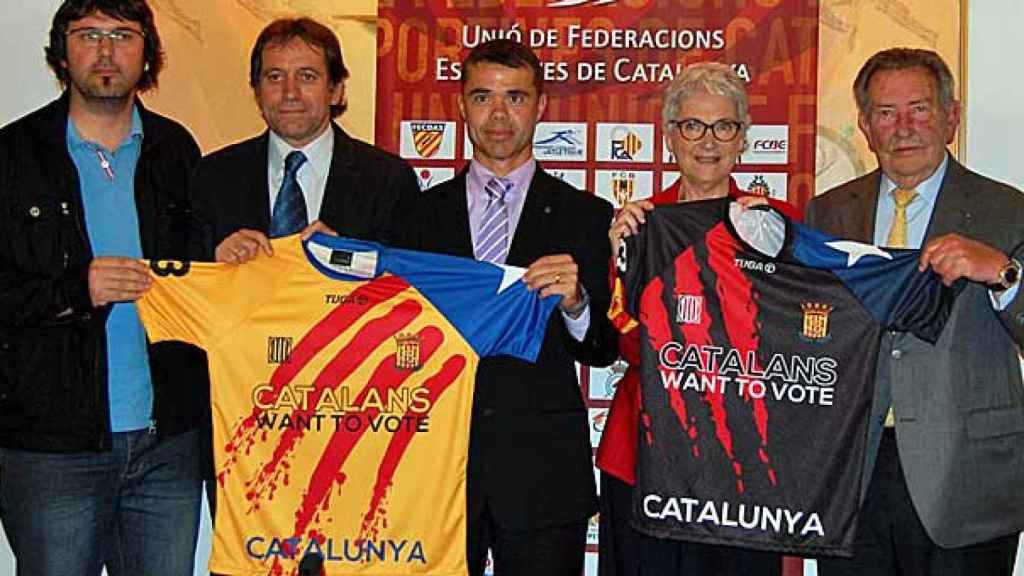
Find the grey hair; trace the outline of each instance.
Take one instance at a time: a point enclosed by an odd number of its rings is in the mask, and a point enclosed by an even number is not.
[[[666,88],[664,92],[662,111],[663,128],[668,128],[679,108],[686,100],[697,94],[708,94],[727,97],[734,103],[739,121],[743,123],[745,128],[750,125],[749,103],[745,83],[728,65],[716,62],[699,62],[686,67]]]
[[[940,104],[947,110],[955,103],[955,83],[949,67],[936,52],[929,50],[897,47],[878,52],[868,59],[858,73],[853,86],[854,95],[860,114],[868,114],[872,105],[868,88],[876,71],[902,70],[919,67],[923,68],[932,75],[937,87]]]

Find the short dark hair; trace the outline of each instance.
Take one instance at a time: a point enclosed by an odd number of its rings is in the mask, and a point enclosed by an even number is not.
[[[250,56],[250,84],[253,89],[258,89],[261,79],[264,49],[268,46],[285,44],[298,37],[311,47],[320,49],[324,53],[330,85],[336,86],[349,78],[349,72],[345,66],[339,41],[333,31],[322,24],[306,17],[277,19],[263,29],[257,39]],[[330,108],[332,117],[338,117],[345,109],[347,105],[343,102]]]
[[[475,46],[463,61],[461,81],[463,85],[467,82],[470,66],[480,63],[495,63],[511,68],[529,68],[533,73],[533,83],[538,95],[542,94],[544,86],[543,71],[539,60],[532,50],[520,43],[507,39],[494,39]]]
[[[136,87],[141,92],[157,86],[157,80],[164,63],[164,55],[160,38],[155,25],[153,13],[145,0],[64,0],[54,16],[49,34],[49,45],[45,47],[46,61],[63,87],[68,83],[68,72],[64,65],[67,58],[67,33],[70,22],[98,13],[120,20],[135,22],[141,26],[144,38],[144,68]]]
[[[860,113],[864,114],[868,113],[871,105],[869,90],[870,82],[876,72],[892,70],[902,70],[919,67],[923,68],[931,74],[936,83],[940,104],[947,109],[955,102],[955,83],[949,67],[937,53],[930,50],[898,47],[881,51],[870,57],[860,69],[853,85],[854,96]]]

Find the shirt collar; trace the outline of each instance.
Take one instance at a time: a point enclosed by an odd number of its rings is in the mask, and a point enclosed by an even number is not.
[[[101,146],[84,138],[78,130],[69,114],[67,121],[67,135],[69,147],[73,149],[78,148],[96,148]],[[130,140],[141,140],[143,136],[143,127],[140,113],[137,105],[133,105],[130,130],[127,136],[118,146],[118,148],[124,145]]]
[[[506,202],[525,194],[536,171],[537,164],[535,159],[531,159],[502,177],[504,179],[510,181],[513,185],[506,196]],[[483,191],[490,180],[496,177],[494,173],[475,160],[471,160],[467,177],[470,181],[469,189]]]
[[[938,168],[925,180],[918,185],[915,190],[920,198],[930,203],[934,202],[938,194],[948,166],[949,155],[947,152]],[[886,198],[891,198],[892,192],[899,186],[883,172],[880,185],[880,195]]]
[[[308,164],[315,167],[327,164],[333,150],[334,136],[333,121],[322,134],[302,148],[294,148],[272,130],[270,131],[268,157],[268,163],[274,169],[283,170],[284,160],[291,151],[300,150],[306,155]]]

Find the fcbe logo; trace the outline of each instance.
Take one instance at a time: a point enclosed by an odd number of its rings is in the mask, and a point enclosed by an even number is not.
[[[783,138],[771,138],[767,139],[760,139],[754,140],[752,147],[754,152],[776,152],[783,153],[787,151],[787,140]]]
[[[400,333],[394,337],[396,342],[395,367],[400,370],[415,371],[422,367],[421,358],[421,338],[418,334]]]
[[[829,339],[829,315],[835,308],[828,304],[807,302],[801,305],[803,312],[803,330],[801,335],[805,340],[822,341]]]
[[[445,123],[422,123],[412,122],[410,126],[413,136],[414,147],[419,155],[424,158],[428,158],[434,155],[439,149],[443,140],[445,129]]]
[[[161,277],[174,276],[185,276],[188,272],[191,264],[187,261],[157,260],[150,261],[150,268],[156,275]]]
[[[290,357],[293,341],[292,337],[269,336],[267,347],[267,364],[280,364],[288,362]]]
[[[587,5],[594,6],[601,6],[610,4],[614,4],[617,0],[552,0],[548,2],[547,7],[552,8],[556,8],[575,7]]]
[[[612,159],[619,160],[633,160],[643,145],[641,138],[630,130],[622,127],[618,127],[613,131],[610,144],[611,148],[610,152]]]
[[[676,296],[677,303],[676,310],[676,320],[677,324],[697,325],[702,323],[702,313],[704,301],[703,296],[680,294]]]
[[[613,176],[611,180],[612,195],[617,205],[622,206],[633,200],[636,190],[635,174],[631,173],[621,173]]]

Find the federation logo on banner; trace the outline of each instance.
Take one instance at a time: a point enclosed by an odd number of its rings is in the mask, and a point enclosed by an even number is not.
[[[612,124],[598,123],[596,127],[597,137],[597,149],[596,160],[612,162],[629,162],[648,163],[653,162],[654,140],[654,126],[650,124]]]
[[[828,304],[807,302],[801,305],[803,312],[803,330],[801,335],[805,340],[822,341],[829,339],[829,316],[834,307]]]
[[[590,428],[590,433],[591,445],[596,448],[600,443],[606,421],[608,414],[608,408],[589,408],[588,412]]]
[[[401,128],[400,154],[403,158],[448,160],[454,159],[455,127],[455,122],[423,121],[402,121]]]
[[[551,175],[569,184],[575,188],[582,191],[586,191],[586,170],[580,169],[544,169]]]
[[[788,175],[784,173],[765,172],[757,173],[734,172],[732,175],[740,189],[752,194],[785,201],[787,198]]]
[[[425,190],[435,185],[448,180],[455,176],[455,172],[454,168],[450,168],[442,167],[438,168],[432,167],[414,167],[414,171],[421,191]]]
[[[587,143],[587,125],[583,123],[552,123],[542,122],[537,124],[533,146],[534,155],[539,160],[582,161],[586,161]]]
[[[650,197],[653,192],[653,173],[649,171],[609,170],[600,170],[595,172],[595,194],[611,202],[617,208],[629,202]]]
[[[612,195],[617,205],[621,206],[633,200],[635,195],[635,174],[631,173],[623,173],[619,175],[613,175],[611,181]]]
[[[604,368],[590,367],[590,373],[588,395],[591,400],[598,400],[611,401],[619,382],[624,376],[628,366],[626,362],[620,358],[615,361],[611,366]]]
[[[748,130],[747,137],[749,144],[746,150],[741,156],[740,164],[786,164],[790,161],[788,157],[789,137],[789,125],[754,125]]]

